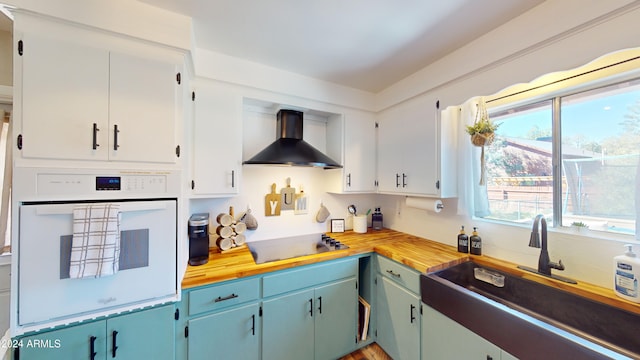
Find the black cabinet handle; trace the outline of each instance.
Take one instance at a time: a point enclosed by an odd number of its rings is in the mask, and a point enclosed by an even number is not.
[[[97,123],[93,123],[92,140],[92,146],[93,150],[96,150],[99,145],[97,142],[97,133],[99,130]]]
[[[414,311],[416,307],[412,304],[410,306],[410,322],[413,323],[415,319],[416,319],[414,315]]]
[[[115,358],[116,356],[116,352],[118,348],[117,343],[117,337],[118,331],[113,330],[115,331],[112,332],[112,357]]]
[[[231,180],[231,187],[234,188],[235,188],[235,170],[232,170],[231,175],[232,179]]]
[[[114,125],[114,146],[113,150],[117,151],[119,147],[118,140],[118,135],[119,131],[118,129],[118,125]]]
[[[255,336],[255,314],[252,314],[252,326],[251,331],[252,329],[252,335]]]
[[[319,304],[319,308],[318,309],[320,314],[322,314],[322,297],[318,297]]]
[[[488,355],[486,356],[486,360],[493,360],[492,356]]]
[[[396,273],[392,270],[386,270],[386,272],[393,276],[397,278],[400,278],[401,276],[400,274]]]
[[[218,298],[214,299],[214,302],[220,302],[228,300],[239,297],[239,295],[233,293],[225,297],[224,298],[219,296]]]
[[[399,182],[400,176],[397,172],[396,174],[396,187],[399,187],[400,185],[400,180]]]
[[[313,299],[311,299],[313,298],[309,299],[310,308],[309,313],[312,318],[313,314]]]
[[[350,172],[347,176],[347,187],[351,187],[351,174]]]
[[[402,186],[403,188],[407,186],[406,180],[407,176],[404,172],[402,175]]]
[[[95,360],[95,357],[97,354],[95,350],[95,342],[97,338],[96,336],[90,336],[90,360]]]

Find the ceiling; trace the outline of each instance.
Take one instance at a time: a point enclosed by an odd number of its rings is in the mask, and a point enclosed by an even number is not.
[[[266,1],[240,0],[138,0],[145,3],[192,17],[195,46],[307,76],[375,93],[412,74],[449,53],[543,2],[544,0],[415,0],[394,1],[390,0],[273,0]]]

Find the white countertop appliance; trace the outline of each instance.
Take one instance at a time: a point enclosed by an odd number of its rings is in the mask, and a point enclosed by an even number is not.
[[[12,220],[18,234],[12,240],[12,282],[11,331],[13,336],[32,331],[178,300],[180,291],[177,276],[177,258],[178,252],[177,231],[178,197],[180,189],[180,173],[176,171],[153,171],[17,168],[15,172],[14,190],[17,219]],[[77,251],[80,238],[90,239],[97,233],[95,223],[88,227],[91,221],[101,224],[99,219],[78,216],[79,211],[90,207],[94,209],[106,204],[115,211],[115,215],[104,221],[105,227],[116,226],[110,232],[113,242],[119,244],[118,251],[110,260],[116,271],[111,274],[100,273],[80,278],[71,270],[79,261],[88,268],[91,264],[85,259],[74,259],[72,253]]]

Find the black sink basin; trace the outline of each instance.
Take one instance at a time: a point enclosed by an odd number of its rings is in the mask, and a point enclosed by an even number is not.
[[[584,359],[622,358],[621,354],[631,358],[640,358],[640,315],[598,302],[549,286],[480,265],[470,261],[440,271],[421,276],[421,292],[423,302],[521,359],[561,358]],[[475,267],[488,270],[484,277],[491,282],[494,273],[497,285],[476,279],[474,272]]]

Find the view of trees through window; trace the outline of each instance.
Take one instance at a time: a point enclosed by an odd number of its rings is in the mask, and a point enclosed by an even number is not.
[[[582,223],[593,229],[631,234],[635,233],[637,179],[640,175],[640,79],[500,111],[496,113],[489,112],[492,121],[500,124],[494,142],[486,151],[487,189],[491,213],[488,218],[517,222],[528,222],[537,214],[545,214],[549,220],[553,219],[554,211],[559,212],[562,226],[569,226],[574,223]],[[561,154],[554,154],[554,128],[559,129]],[[561,202],[554,207],[553,197],[554,185],[561,188]],[[553,162],[555,155],[561,171],[554,183]],[[560,108],[554,112],[554,103]]]

